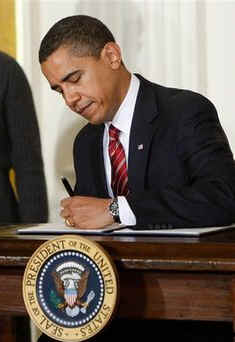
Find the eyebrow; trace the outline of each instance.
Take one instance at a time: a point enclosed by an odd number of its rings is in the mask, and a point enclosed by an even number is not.
[[[73,71],[68,74],[63,78],[61,80],[62,82],[67,81],[70,77],[79,72],[81,72],[79,69],[74,71]],[[53,90],[55,90],[60,86],[56,85],[52,85],[51,88]]]

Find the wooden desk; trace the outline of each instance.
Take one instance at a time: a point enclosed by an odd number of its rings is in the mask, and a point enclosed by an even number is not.
[[[199,320],[233,322],[233,328],[235,332],[235,231],[228,231],[205,236],[200,238],[130,237],[94,236],[89,238],[98,242],[109,252],[116,264],[119,272],[121,295],[118,315],[122,317],[156,319]],[[26,314],[22,296],[22,278],[25,266],[33,252],[46,240],[55,236],[24,236],[16,235],[14,228],[2,229],[0,231],[0,314],[14,316],[12,315]],[[10,336],[9,327],[1,325],[0,336]],[[10,337],[2,340],[6,342],[14,341]]]

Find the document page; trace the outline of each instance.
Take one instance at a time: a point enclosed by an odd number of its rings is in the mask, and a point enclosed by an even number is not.
[[[78,234],[84,233],[82,234],[100,233],[118,230],[126,226],[116,223],[112,223],[114,224],[98,229],[79,229],[71,227],[67,227],[63,222],[61,223],[46,223],[38,224],[26,225],[22,226],[17,229],[17,233],[22,234],[67,234],[65,233],[75,234],[80,233]]]
[[[235,224],[227,226],[216,227],[186,228],[164,229],[154,230],[136,229],[136,227],[127,227],[123,225],[116,223],[113,224],[100,229],[79,229],[71,227],[67,227],[64,223],[48,223],[44,224],[23,225],[18,227],[17,232],[19,234],[70,234],[93,235],[100,235],[104,234],[119,235],[124,235],[128,236],[130,235],[161,236],[198,236],[202,235],[230,229],[235,229]]]

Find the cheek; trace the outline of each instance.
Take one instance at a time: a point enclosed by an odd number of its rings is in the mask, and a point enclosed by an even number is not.
[[[111,105],[112,101],[112,96],[111,88],[107,88],[105,83],[98,89],[97,90],[97,97],[102,104],[106,107],[107,106],[109,107]]]

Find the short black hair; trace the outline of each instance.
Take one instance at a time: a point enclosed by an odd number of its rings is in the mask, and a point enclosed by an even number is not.
[[[115,42],[113,35],[109,29],[99,20],[96,18],[84,15],[74,15],[62,19],[53,25],[41,41],[39,52],[39,62],[42,63],[46,61],[49,56],[61,46],[66,46],[71,47],[71,51],[81,57],[86,56],[92,56],[99,57],[104,46],[109,42]]]

